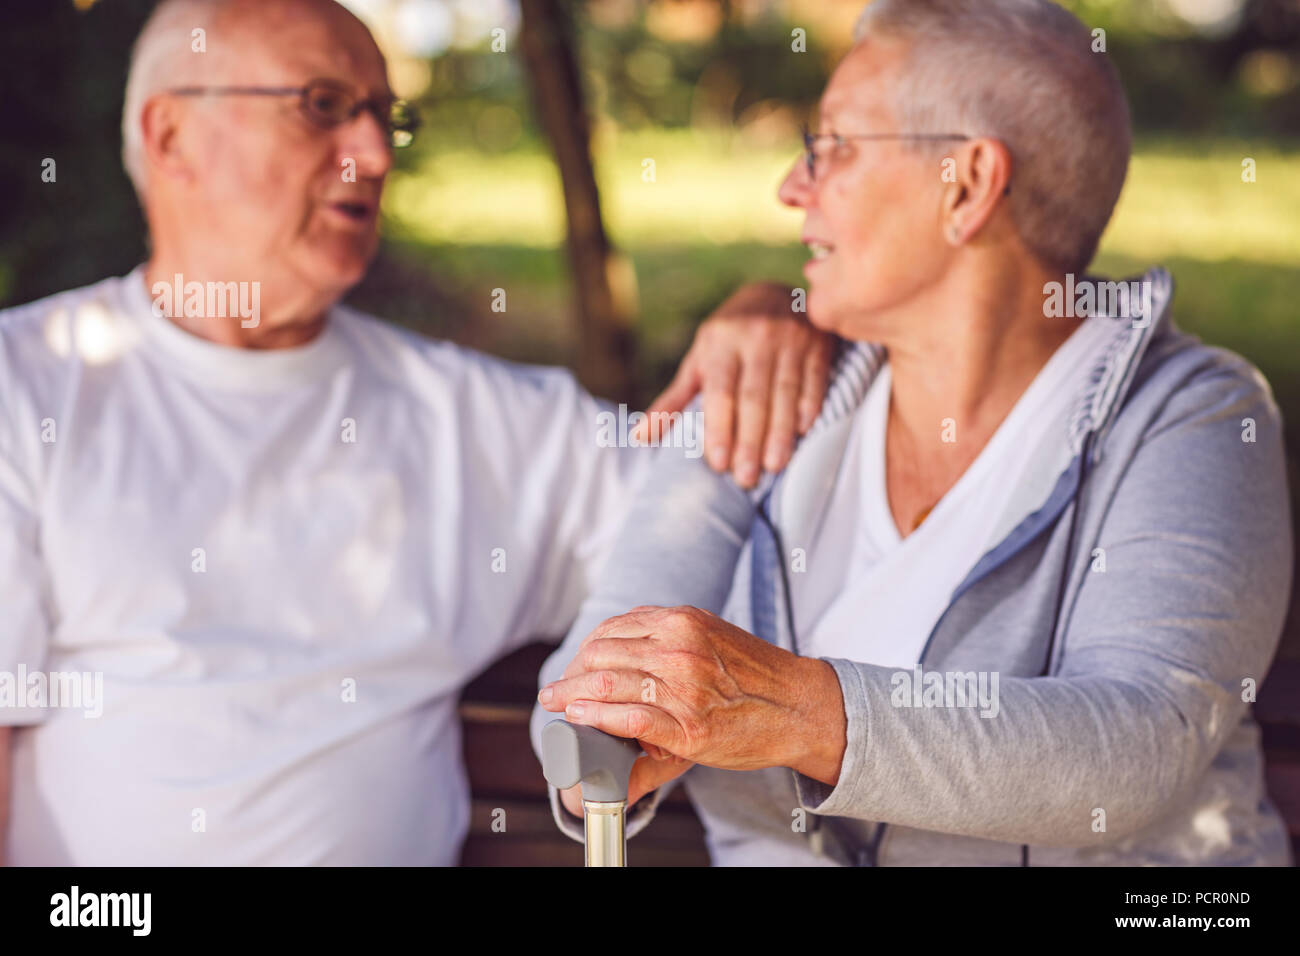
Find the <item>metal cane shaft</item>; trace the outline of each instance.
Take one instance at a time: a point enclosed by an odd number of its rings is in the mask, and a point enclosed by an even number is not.
[[[584,801],[584,824],[586,855],[586,866],[626,866],[626,848],[625,817],[627,805],[625,801],[610,802]]]
[[[626,866],[626,837],[625,822],[630,774],[637,759],[643,756],[641,745],[636,740],[614,737],[592,727],[575,725],[559,718],[546,724],[541,731],[541,757],[544,776],[550,785],[560,791],[568,790],[580,783],[582,787],[586,866]]]

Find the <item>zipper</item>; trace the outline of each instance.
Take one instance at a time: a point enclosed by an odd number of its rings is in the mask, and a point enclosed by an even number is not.
[[[1066,552],[1053,615],[1045,665],[1041,676],[1049,676],[1057,646],[1057,635],[1074,547],[1078,515],[1085,482],[1088,475],[1093,443],[1096,433],[1091,431],[1086,434],[1079,458],[1079,469],[1074,488],[1065,506],[1071,508],[1070,528],[1067,537]],[[870,866],[880,866],[884,842],[889,833],[889,824],[882,822],[873,838],[870,850]],[[948,612],[956,602],[952,601],[942,613],[918,658],[918,666],[923,666],[933,637]],[[968,590],[993,572],[996,568],[991,568],[961,591]],[[1028,845],[1022,844],[1022,866],[1028,866]],[[1050,526],[1046,525],[1023,544],[1022,549]],[[1018,550],[999,563],[997,568],[1020,552]],[[1059,512],[1052,520],[1053,526],[1060,518]]]

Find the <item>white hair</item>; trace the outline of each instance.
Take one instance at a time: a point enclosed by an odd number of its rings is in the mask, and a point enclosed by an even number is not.
[[[902,40],[907,46],[906,60],[895,96],[896,117],[903,131],[989,136],[1004,143],[1014,159],[1009,210],[1023,241],[1043,263],[1063,271],[1083,271],[1092,260],[1126,178],[1131,149],[1130,111],[1116,69],[1103,52],[1093,52],[1094,36],[1075,16],[1048,0],[876,0],[859,16],[854,40],[876,35]]]
[[[227,0],[161,0],[149,17],[134,44],[129,65],[122,119],[122,157],[123,165],[141,202],[144,198],[144,152],[141,116],[145,102],[157,92],[172,86],[196,84],[202,80],[210,68],[208,60],[215,52],[195,53],[192,46],[195,28],[204,30],[204,48],[211,44],[214,25]]]

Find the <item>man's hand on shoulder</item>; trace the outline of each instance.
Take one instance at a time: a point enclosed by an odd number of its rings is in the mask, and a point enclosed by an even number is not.
[[[731,470],[741,487],[754,487],[762,470],[777,472],[789,462],[796,440],[816,421],[827,387],[835,337],[814,328],[803,313],[793,311],[795,289],[778,283],[762,282],[741,286],[698,329],[692,345],[672,382],[653,402],[636,434],[643,441],[656,439],[651,429],[656,415],[683,410],[696,394],[701,394],[705,426],[705,457],[715,471]]]

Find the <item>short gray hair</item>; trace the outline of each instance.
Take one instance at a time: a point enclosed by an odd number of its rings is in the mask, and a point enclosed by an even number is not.
[[[228,0],[161,0],[148,18],[133,46],[128,73],[122,119],[122,159],[125,170],[142,202],[144,198],[144,154],[141,115],[145,102],[154,94],[167,87],[194,83],[202,79],[206,58],[214,53],[205,53],[200,67],[192,50],[193,30],[201,27],[205,32],[205,48],[212,39],[214,23]]]
[[[1076,17],[1048,0],[876,0],[859,16],[854,41],[875,35],[904,41],[908,49],[894,104],[903,130],[993,137],[1006,145],[1014,160],[1010,209],[1012,218],[1025,244],[1043,263],[1066,272],[1081,271],[1091,262],[1126,178],[1131,149],[1130,111],[1116,69],[1104,53],[1093,53],[1093,34]]]

